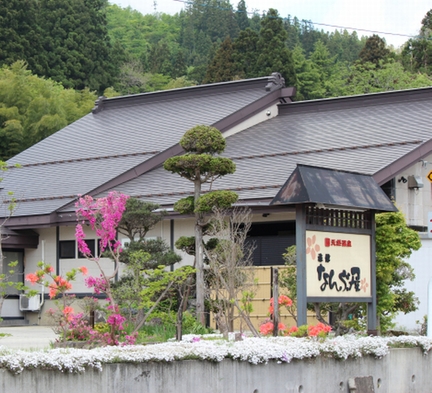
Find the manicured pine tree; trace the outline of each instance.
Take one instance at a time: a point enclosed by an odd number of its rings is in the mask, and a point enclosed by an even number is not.
[[[202,125],[198,125],[187,131],[181,139],[180,144],[185,151],[184,155],[169,158],[164,164],[164,169],[177,174],[192,182],[194,186],[194,195],[180,200],[174,205],[174,209],[181,214],[194,214],[195,220],[195,256],[196,278],[196,306],[197,320],[205,325],[205,314],[204,301],[205,295],[204,272],[203,229],[208,223],[207,215],[212,212],[213,208],[229,208],[238,198],[236,193],[229,191],[210,191],[203,194],[202,185],[206,183],[212,183],[219,178],[235,172],[235,165],[231,159],[214,156],[224,151],[226,143],[220,131],[213,127]]]

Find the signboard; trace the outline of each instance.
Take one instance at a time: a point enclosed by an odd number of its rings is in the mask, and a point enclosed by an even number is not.
[[[431,170],[427,176],[428,179],[431,183],[432,181],[432,172]]]
[[[340,297],[359,298],[372,297],[371,286],[371,239],[370,235],[319,231],[312,231],[306,230],[306,265],[307,287],[307,297]]]

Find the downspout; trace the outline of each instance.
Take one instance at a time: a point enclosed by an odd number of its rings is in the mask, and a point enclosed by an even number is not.
[[[170,221],[170,247],[173,252],[174,250],[174,221],[172,218]],[[170,270],[173,271],[174,269],[173,263],[170,267]]]
[[[41,299],[39,309],[40,310],[39,313],[40,314],[42,307],[44,303],[44,293],[45,285],[42,284],[41,287]],[[41,258],[43,263],[45,264],[45,240],[42,240],[41,243],[41,249],[42,247],[41,254],[42,252]]]

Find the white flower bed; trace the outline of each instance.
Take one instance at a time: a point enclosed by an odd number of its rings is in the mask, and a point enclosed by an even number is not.
[[[366,337],[350,336],[330,337],[322,341],[309,338],[277,337],[257,338],[245,338],[241,341],[226,341],[214,336],[209,340],[189,335],[181,342],[169,342],[160,344],[143,346],[105,347],[93,349],[55,349],[40,351],[10,350],[0,345],[0,367],[17,374],[26,369],[42,368],[64,372],[83,372],[90,367],[101,370],[103,364],[127,362],[131,363],[152,362],[168,362],[178,360],[195,359],[219,362],[226,358],[257,364],[273,361],[280,363],[288,363],[294,359],[304,359],[325,356],[340,359],[356,358],[369,355],[381,358],[389,352],[390,347],[420,347],[426,355],[432,345],[432,340],[422,336],[380,337]]]

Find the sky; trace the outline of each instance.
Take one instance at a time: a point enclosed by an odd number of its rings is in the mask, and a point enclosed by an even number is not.
[[[274,8],[278,10],[281,17],[285,18],[289,15],[296,16],[300,19],[311,20],[317,30],[333,31],[340,28],[325,25],[339,26],[351,32],[350,28],[355,28],[359,36],[376,34],[385,39],[387,43],[397,48],[411,37],[396,35],[398,34],[412,36],[417,35],[420,29],[422,20],[427,12],[432,9],[432,0],[363,0],[359,1],[349,0],[245,0],[247,8],[249,12],[257,11],[259,13],[266,11],[270,8]],[[159,12],[174,14],[185,8],[188,0],[109,0],[111,4],[116,4],[123,8],[130,7],[139,11],[144,14]],[[237,8],[238,0],[232,0],[233,8]],[[394,34],[380,34],[385,32]],[[361,29],[371,31],[361,31]]]

